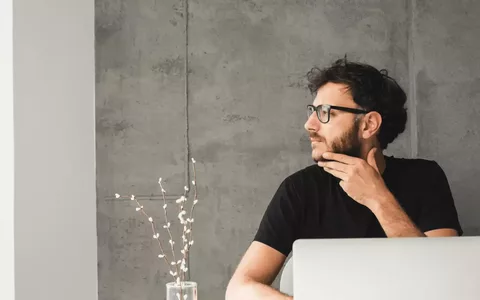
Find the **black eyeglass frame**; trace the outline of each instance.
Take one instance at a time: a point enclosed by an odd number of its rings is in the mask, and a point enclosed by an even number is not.
[[[325,124],[329,122],[330,120],[330,113],[331,109],[334,109],[351,113],[358,114],[364,114],[369,113],[369,111],[361,109],[350,108],[348,107],[337,106],[326,104],[322,104],[317,106],[311,105],[307,105],[308,110],[313,109],[312,114],[314,110],[317,116],[317,117],[320,122]],[[327,121],[323,122],[320,118],[319,111],[323,108],[327,108]]]

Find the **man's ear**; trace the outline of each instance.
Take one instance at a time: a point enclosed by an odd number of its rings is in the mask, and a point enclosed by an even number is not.
[[[366,114],[365,115],[362,121],[362,136],[365,140],[375,135],[379,132],[381,124],[382,124],[382,119],[381,115],[377,112],[373,111]]]

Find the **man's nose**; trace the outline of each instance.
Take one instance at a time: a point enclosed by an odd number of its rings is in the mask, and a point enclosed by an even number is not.
[[[306,130],[310,132],[314,132],[318,131],[320,127],[320,123],[317,116],[314,114],[312,114],[307,120],[304,126],[305,130]]]

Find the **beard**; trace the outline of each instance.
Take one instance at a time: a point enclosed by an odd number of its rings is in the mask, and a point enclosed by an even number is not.
[[[361,143],[358,137],[358,132],[359,126],[358,122],[354,122],[353,126],[341,136],[328,143],[326,140],[320,137],[314,133],[310,134],[310,137],[321,141],[324,143],[321,145],[312,145],[312,158],[316,163],[320,161],[327,161],[321,156],[325,152],[332,152],[360,158],[361,154]]]

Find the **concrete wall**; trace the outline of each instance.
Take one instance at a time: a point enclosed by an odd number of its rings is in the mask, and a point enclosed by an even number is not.
[[[314,65],[324,65],[347,53],[352,60],[361,60],[389,70],[409,94],[409,123],[407,129],[385,153],[401,157],[423,157],[435,159],[443,166],[450,179],[462,223],[468,235],[480,233],[480,223],[475,216],[480,207],[475,201],[476,169],[474,150],[478,142],[479,122],[475,117],[479,109],[477,81],[480,75],[474,37],[479,25],[480,4],[474,1],[459,2],[398,0],[380,1],[188,1],[188,15],[182,1],[167,0],[155,2],[96,0],[96,13],[98,245],[100,299],[157,299],[164,296],[164,285],[169,279],[164,265],[155,259],[156,253],[147,224],[135,211],[130,201],[112,201],[113,193],[141,194],[144,205],[158,218],[162,212],[156,183],[159,176],[166,177],[167,193],[179,195],[188,175],[185,165],[189,157],[196,157],[200,200],[196,216],[195,244],[192,250],[191,276],[199,285],[200,299],[223,299],[226,285],[238,262],[251,241],[266,207],[279,184],[286,176],[311,163],[309,142],[304,132],[305,106],[312,101],[301,77]]]
[[[97,268],[95,172],[94,47],[94,2],[79,0],[49,0],[39,1],[17,0],[13,2],[13,39],[15,167],[15,300],[58,300],[63,299],[76,300],[97,299]]]
[[[414,45],[413,54],[413,75],[412,80],[415,84],[415,100],[417,107],[418,156],[437,160],[446,171],[459,211],[460,219],[467,235],[480,235],[480,203],[478,199],[478,177],[480,173],[480,158],[477,153],[480,146],[480,54],[476,37],[480,31],[480,1],[460,1],[456,3],[444,0],[442,1],[415,1],[412,29]]]

